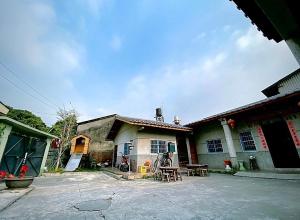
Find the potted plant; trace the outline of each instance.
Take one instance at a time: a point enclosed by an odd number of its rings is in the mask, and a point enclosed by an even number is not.
[[[26,176],[27,171],[28,173],[29,167],[29,166],[24,163],[26,163],[27,153],[25,153],[25,156],[23,160],[22,161],[22,165],[20,166],[19,175],[20,176],[15,176],[14,174],[16,174],[18,170],[18,167],[15,171],[13,175],[8,173],[5,179],[6,186],[9,188],[25,188],[29,186],[33,181],[34,177],[32,176]],[[4,170],[3,172],[5,172]]]
[[[5,178],[7,174],[6,171],[1,170],[0,173],[0,184],[3,180],[4,181]]]

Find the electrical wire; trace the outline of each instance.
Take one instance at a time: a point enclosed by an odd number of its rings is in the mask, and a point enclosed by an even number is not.
[[[0,65],[9,72],[16,78],[27,86],[31,89],[37,94],[41,97],[49,102],[49,104],[50,104],[56,108],[58,108],[58,106],[53,103],[50,99],[43,95],[38,90],[33,87],[28,83],[26,81],[19,77],[18,76],[13,70],[6,65],[0,60]],[[11,80],[5,79],[9,81]],[[4,76],[3,78],[5,78]]]
[[[55,106],[55,108],[53,108],[53,106],[47,103],[35,96],[30,93],[27,92],[27,91],[20,87],[12,81],[6,77],[0,74],[0,76],[6,80],[10,83],[16,88],[23,92],[29,96],[39,101],[45,105],[47,105],[47,106],[52,108],[55,109],[55,111],[57,110]]]

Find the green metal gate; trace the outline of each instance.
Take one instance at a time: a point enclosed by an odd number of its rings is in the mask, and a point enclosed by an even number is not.
[[[47,143],[45,139],[41,139],[34,137],[30,137],[18,134],[19,133],[11,133],[8,138],[8,139],[2,158],[0,166],[0,170],[4,170],[15,175],[19,175],[19,170],[22,164],[22,161],[26,153],[27,153],[26,165],[28,165],[29,169],[26,175],[29,176],[38,176],[40,172],[40,169],[42,162],[45,150]]]

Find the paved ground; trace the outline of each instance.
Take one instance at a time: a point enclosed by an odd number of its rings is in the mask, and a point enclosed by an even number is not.
[[[185,177],[183,182],[169,183],[163,183],[150,180],[141,180],[131,181],[117,180],[102,173],[91,173],[66,176],[37,177],[34,183],[34,190],[17,201],[0,213],[0,219],[60,219],[64,220],[71,219],[163,219],[287,219],[299,219],[300,213],[300,180],[280,180],[240,177],[218,174],[213,174],[208,177]]]

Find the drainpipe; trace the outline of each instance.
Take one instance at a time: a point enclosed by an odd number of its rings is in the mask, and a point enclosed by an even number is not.
[[[226,119],[221,119],[221,124],[223,128],[227,145],[229,154],[233,167],[238,167],[238,165],[236,153],[233,142],[231,131],[229,125],[227,123]]]

